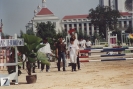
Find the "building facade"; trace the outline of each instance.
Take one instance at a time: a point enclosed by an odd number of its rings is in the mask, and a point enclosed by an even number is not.
[[[37,7],[37,10],[34,10],[34,16],[30,22],[29,20],[29,22],[26,26],[26,31],[27,29],[26,33],[28,30],[33,30],[33,31],[36,35],[37,32],[37,28],[36,30],[37,23],[45,22],[45,23],[49,21],[53,23],[55,26],[55,30],[58,31],[56,32],[61,31],[60,20],[58,17],[53,14],[53,12],[52,12],[47,8],[45,4],[47,2],[44,0],[42,0],[42,7],[40,6]]]
[[[64,31],[68,32],[68,30],[73,29],[78,30],[76,31],[82,30],[83,33],[87,33],[88,36],[93,36],[95,32],[98,32],[98,28],[95,26],[91,24],[91,19],[86,18],[90,15],[87,14],[83,15],[68,15],[64,16],[61,20],[52,13],[49,9],[44,6],[46,5],[42,6],[42,8],[38,6],[38,7],[37,11],[34,11],[34,15],[35,14],[32,20],[32,21],[29,22],[27,26],[29,26],[26,28],[31,27],[33,27],[33,31],[36,32],[36,29],[35,24],[38,22],[45,22],[50,21],[56,24],[56,29],[58,33],[58,30],[66,30]],[[132,15],[132,7],[131,9],[132,3],[131,5],[132,1],[133,0],[99,0],[99,5],[104,6],[109,6],[113,9],[119,10],[119,12],[120,12],[122,16],[119,18],[118,19],[118,27],[122,30],[126,30],[129,26],[133,24],[132,21],[133,20]],[[45,4],[44,0],[42,0],[42,3]]]
[[[113,9],[118,10],[121,12],[127,12],[132,13],[132,4],[133,0],[99,0],[99,5],[102,6],[109,6]]]
[[[61,25],[65,31],[69,31],[67,30],[72,29],[78,30],[76,31],[82,30],[83,33],[87,33],[87,35],[92,35],[90,36],[94,35],[95,32],[99,32],[97,27],[91,24],[91,19],[86,18],[90,15],[70,15],[68,16],[64,16],[64,17],[61,21]],[[132,18],[131,13],[125,12],[120,12],[122,16],[119,18],[118,19],[118,28],[122,30],[126,30],[129,26],[130,25],[132,25]]]

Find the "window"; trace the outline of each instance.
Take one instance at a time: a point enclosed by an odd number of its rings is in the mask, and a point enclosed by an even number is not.
[[[74,23],[74,27],[77,27],[76,23],[75,25]]]
[[[118,24],[120,28],[121,26],[122,28],[122,24],[120,20]]]
[[[84,23],[84,28],[86,28],[86,23]]]
[[[73,19],[73,21],[76,21],[76,19]]]
[[[126,18],[126,16],[123,16],[123,18]]]
[[[124,26],[126,29],[127,25],[127,21],[124,21]]]
[[[64,29],[67,29],[67,24],[64,24]]]
[[[132,22],[130,20],[129,23],[130,27],[132,24]]]
[[[84,30],[85,34],[87,31],[87,29],[85,27]]]
[[[79,28],[81,28],[81,24],[79,24]]]
[[[69,29],[72,29],[72,24],[69,24]]]
[[[86,21],[86,19],[83,19],[83,21]]]
[[[81,19],[78,19],[78,21],[81,21]]]

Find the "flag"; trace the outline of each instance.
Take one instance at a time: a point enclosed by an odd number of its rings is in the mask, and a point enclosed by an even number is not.
[[[2,27],[0,27],[0,32],[2,32]]]
[[[76,29],[71,29],[67,32],[70,34],[76,31],[74,30]]]
[[[2,32],[2,25],[3,27],[2,18],[1,21],[0,32]]]

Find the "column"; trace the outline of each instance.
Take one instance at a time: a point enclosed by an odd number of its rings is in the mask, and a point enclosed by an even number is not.
[[[37,30],[35,26],[35,22],[34,21],[32,22],[33,30],[33,31],[36,36]]]
[[[129,26],[129,20],[127,20],[127,24],[126,22],[127,25],[127,29]]]
[[[71,23],[72,27],[73,30],[74,28],[74,23]]]
[[[92,25],[92,35],[94,35],[94,25]]]
[[[69,24],[67,24],[67,33],[70,29],[69,28]]]
[[[86,23],[87,33],[88,36],[89,34],[89,23]]]
[[[76,23],[77,27],[77,31],[79,32],[79,23]]]
[[[65,29],[65,24],[61,24],[61,27],[64,31]]]
[[[121,21],[122,27],[123,29],[124,27],[124,21]]]

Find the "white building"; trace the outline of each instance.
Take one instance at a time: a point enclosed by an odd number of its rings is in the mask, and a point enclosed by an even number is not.
[[[34,11],[35,15],[33,18],[32,23],[33,25],[33,30],[35,33],[36,29],[34,24],[36,24],[38,22],[45,22],[50,21],[56,24],[56,28],[57,32],[59,30],[64,30],[68,32],[68,30],[73,29],[73,28],[77,30],[77,31],[82,30],[83,33],[87,33],[88,35],[92,35],[96,32],[98,32],[98,28],[91,24],[91,20],[87,18],[88,16],[88,14],[82,15],[68,15],[64,16],[60,21],[59,18],[54,15],[48,8],[46,8],[45,4],[45,0],[42,0],[43,5],[44,4],[41,9],[39,5],[37,11]],[[128,29],[127,28],[128,26],[132,24],[132,13],[131,15],[132,10],[130,2],[132,2],[132,0],[99,0],[99,5],[104,6],[111,6],[113,10],[114,9],[119,10],[122,16],[121,18],[118,18],[118,27],[122,30]],[[30,27],[29,26],[31,25],[31,22],[27,24],[30,24],[26,26]]]
[[[99,0],[99,5],[102,6],[110,6],[112,9],[119,10],[119,12],[123,13],[122,17],[117,19],[119,19],[119,24],[123,31],[124,29],[125,31],[125,27],[126,28],[130,25],[132,25],[133,28],[133,22],[132,24],[133,20],[133,0]]]
[[[54,23],[55,27],[55,30],[58,31],[56,32],[61,31],[60,21],[61,20],[52,13],[54,12],[52,12],[47,8],[45,4],[47,2],[44,0],[42,0],[42,7],[38,6],[36,11],[35,9],[34,12],[34,16],[30,22],[26,25],[26,29],[28,30],[29,28],[33,27],[34,34],[35,33],[38,31],[36,29],[37,23],[45,22],[49,21],[53,23]]]
[[[86,32],[88,35],[92,35],[95,33],[93,32],[98,32],[97,28],[98,30],[98,28],[91,24],[91,20],[87,18],[89,16],[87,15],[70,15],[68,16],[63,16],[65,17],[61,20],[61,24],[64,30],[65,28],[65,31],[69,31],[67,30],[75,28],[77,31],[82,30],[83,34],[84,33]],[[132,20],[131,22],[132,18],[131,13],[125,12],[120,12],[122,16],[121,18],[118,18],[118,26],[121,30],[125,30],[129,27],[128,26],[132,24]]]
[[[127,12],[132,13],[132,4],[133,0],[99,0],[99,5],[104,6],[109,6],[113,9],[119,10],[121,12]]]

